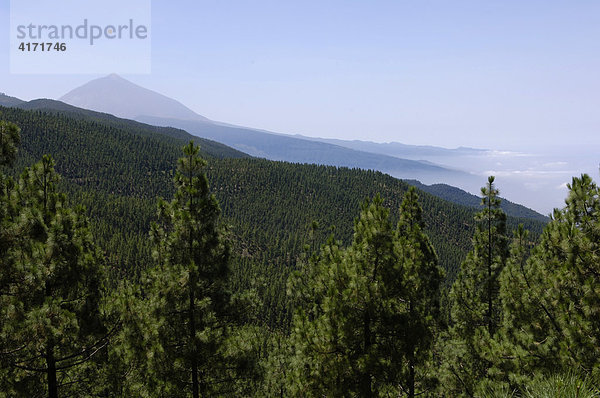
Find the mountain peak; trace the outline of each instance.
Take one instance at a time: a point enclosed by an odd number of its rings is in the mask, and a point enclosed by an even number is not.
[[[127,80],[125,79],[119,75],[115,73],[112,73],[104,77],[104,79],[119,80]]]
[[[91,81],[77,88],[62,96],[59,100],[68,104],[83,108],[115,115],[124,118],[133,119],[140,116],[149,115],[175,119],[202,121],[208,121],[208,119],[196,113],[179,102],[154,91],[142,87],[124,78],[114,73]]]

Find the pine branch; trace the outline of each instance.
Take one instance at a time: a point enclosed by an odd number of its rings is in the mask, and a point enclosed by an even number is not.
[[[111,330],[91,346],[87,347],[81,351],[61,358],[56,359],[56,363],[69,360],[83,355],[87,352],[95,348],[99,344],[104,341],[106,342],[100,348],[104,347],[108,343],[108,339],[117,329],[120,325],[122,324],[118,323],[113,326]],[[98,351],[99,350],[95,350],[94,353]],[[88,356],[88,360],[89,358],[92,356]]]

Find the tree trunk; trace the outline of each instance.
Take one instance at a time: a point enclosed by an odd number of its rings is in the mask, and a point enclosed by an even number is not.
[[[192,346],[191,362],[192,380],[192,394],[193,398],[199,398],[199,388],[198,373],[197,352],[195,335],[196,335],[195,319],[194,308],[194,300],[195,302],[194,292],[193,288],[194,284],[190,282],[189,301],[189,331],[190,343]]]
[[[488,282],[487,286],[488,294],[488,330],[490,337],[493,335],[494,330],[492,317],[493,317],[492,289],[492,246],[491,221],[491,198],[488,198]],[[492,188],[490,184],[490,193]]]
[[[202,397],[206,397],[209,396],[208,391],[208,387],[206,381],[206,375],[204,371],[203,371],[201,372],[200,373],[200,383],[199,381],[200,394]]]
[[[49,337],[46,347],[46,364],[47,372],[48,394],[48,398],[58,398],[57,372],[56,367],[56,360],[54,351],[55,343],[52,337]],[[50,284],[46,280],[45,287],[45,297],[52,297],[52,290]]]
[[[56,360],[54,354],[54,342],[50,341],[47,346],[46,356],[47,372],[48,394],[48,398],[58,398],[58,392],[56,366]]]
[[[363,324],[364,342],[364,353],[367,353],[371,345],[371,334],[370,325],[371,321],[369,312],[370,311],[366,310],[364,316]],[[365,369],[362,377],[361,384],[360,388],[362,397],[368,398],[373,396],[371,385],[371,378],[369,372]]]
[[[411,347],[409,349],[408,360],[409,358],[409,378],[408,382],[409,386],[409,398],[414,398],[415,396],[415,348],[411,343]],[[413,309],[413,302],[411,299],[409,302],[409,306],[410,320],[414,319],[415,315]],[[412,321],[410,324],[411,331],[413,328]]]
[[[409,398],[414,398],[415,396],[415,364],[414,355],[412,352],[409,359],[409,381],[408,379],[409,387],[409,395],[408,393]]]
[[[192,377],[192,394],[193,398],[199,398],[198,362],[198,352],[196,342],[195,308],[195,294],[194,290],[196,286],[196,275],[194,270],[190,270],[189,281],[189,332],[190,342],[192,345],[191,365]],[[189,226],[190,229],[188,239],[188,261],[193,260],[193,244],[192,227]],[[193,185],[192,164],[193,157],[190,153],[189,160],[189,164],[188,183],[190,187]],[[191,195],[189,199],[190,214],[194,214],[194,199]]]

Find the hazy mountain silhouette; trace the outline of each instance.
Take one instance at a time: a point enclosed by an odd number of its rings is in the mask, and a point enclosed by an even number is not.
[[[133,119],[142,115],[148,115],[186,120],[209,120],[196,113],[179,102],[163,95],[137,85],[115,74],[93,80],[69,92],[58,100],[78,107],[107,113],[124,118]]]
[[[211,139],[252,155],[274,160],[282,160],[300,163],[310,163],[378,170],[400,178],[413,178],[428,183],[470,179],[469,174],[430,163],[356,150],[329,143],[318,142],[282,134],[278,134],[250,128],[234,126],[212,121],[194,112],[177,101],[139,86],[115,74],[94,80],[66,94],[60,100],[75,106],[116,115],[156,125],[181,128],[200,137]]]
[[[443,157],[472,156],[488,151],[485,149],[481,149],[465,147],[460,147],[452,149],[427,145],[411,145],[395,142],[378,143],[369,141],[359,140],[348,140],[308,137],[297,135],[299,138],[333,144],[357,150],[375,153],[385,154],[385,155],[412,159],[416,158],[420,159],[428,157]]]

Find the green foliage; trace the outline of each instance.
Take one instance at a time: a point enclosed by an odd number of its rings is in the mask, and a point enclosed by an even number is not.
[[[179,130],[161,129],[99,115],[28,111],[0,108],[0,116],[22,125],[23,145],[15,159],[16,138],[12,125],[3,122],[3,163],[11,177],[45,153],[55,154],[63,180],[56,179],[49,157],[22,176],[20,183],[0,174],[0,312],[0,378],[7,395],[26,394],[47,390],[48,351],[56,352],[58,391],[79,396],[171,396],[194,392],[193,374],[198,375],[198,395],[246,396],[341,395],[432,395],[439,376],[446,395],[476,394],[492,383],[507,390],[528,385],[535,375],[577,367],[585,374],[598,372],[598,293],[597,289],[598,189],[589,179],[575,179],[566,209],[557,212],[528,261],[527,257],[544,223],[507,217],[500,211],[493,179],[483,191],[483,209],[473,223],[473,209],[451,204],[426,193],[419,193],[423,210],[417,202],[417,189],[379,172],[241,158],[217,145],[206,147],[207,166],[191,143],[176,172],[172,171],[182,143]],[[313,252],[329,233],[318,225],[333,226],[337,234],[306,262],[301,254],[310,243]],[[43,337],[28,357],[15,352],[33,336],[31,327]],[[110,282],[104,294],[102,255],[93,247],[90,231],[105,255]],[[518,229],[509,252],[505,230],[522,222],[533,232]],[[446,295],[437,255],[450,283],[465,259],[451,293]],[[69,210],[69,202],[85,205],[92,221],[88,224],[81,209]],[[174,197],[172,202],[161,201],[156,215],[155,196]],[[46,297],[45,280],[56,292]],[[451,330],[439,338],[448,320]],[[376,197],[372,202],[359,203],[363,197]],[[452,304],[442,312],[440,301]],[[63,188],[70,198],[56,194]],[[16,368],[27,366],[40,372]]]
[[[226,324],[224,318],[229,309],[230,295],[225,285],[229,270],[229,246],[218,226],[220,211],[216,198],[209,192],[208,181],[202,170],[206,163],[199,155],[199,149],[191,143],[184,148],[184,156],[179,160],[175,178],[176,194],[171,204],[159,200],[159,214],[161,225],[154,224],[151,229],[151,236],[155,246],[154,257],[158,265],[149,271],[146,293],[150,304],[148,309],[157,326],[157,335],[161,349],[156,355],[154,371],[158,379],[167,383],[160,388],[164,393],[191,392],[194,397],[214,394],[219,364],[223,363],[221,348],[227,336]]]
[[[223,211],[223,221],[230,226],[232,250],[230,286],[233,292],[251,289],[253,281],[263,280],[261,321],[273,327],[287,329],[291,316],[290,304],[285,294],[285,284],[290,272],[296,268],[305,244],[309,242],[306,232],[306,226],[316,219],[324,228],[315,232],[313,242],[324,242],[327,236],[326,227],[335,226],[337,236],[346,246],[352,239],[353,219],[359,211],[362,199],[381,193],[391,211],[391,218],[396,221],[401,200],[409,185],[379,172],[314,165],[303,165],[247,158],[229,158],[238,155],[225,151],[223,145],[202,141],[203,157],[210,160],[206,174]],[[122,278],[137,279],[152,262],[152,246],[147,238],[150,223],[157,220],[155,209],[155,196],[170,197],[174,194],[173,167],[185,142],[181,141],[181,131],[158,128],[94,113],[90,115],[53,111],[27,111],[0,107],[0,117],[17,123],[22,127],[23,143],[15,168],[19,170],[50,152],[57,161],[57,170],[63,177],[60,187],[69,193],[69,202],[85,205],[90,220],[90,227],[106,257],[111,282],[115,284]],[[420,191],[419,196],[424,209],[423,216],[424,228],[439,257],[439,263],[446,271],[447,283],[452,283],[461,262],[470,248],[474,226],[472,209],[452,204]],[[544,223],[525,219],[508,219],[513,228],[521,221],[535,234],[540,233]]]
[[[599,382],[589,377],[582,377],[572,373],[555,375],[550,377],[544,377],[531,381],[524,387],[522,392],[516,391],[511,391],[506,388],[491,388],[482,394],[482,398],[567,398],[596,398],[600,396]]]
[[[13,225],[18,215],[19,210],[17,207],[15,183],[12,178],[5,176],[0,168],[0,258],[2,269],[9,268],[14,260],[8,253],[16,243],[17,236]],[[14,162],[18,145],[20,141],[19,129],[16,125],[2,121],[0,121],[0,167],[10,165]],[[10,283],[10,279],[0,279],[0,284],[1,292]],[[9,272],[2,272],[2,277],[6,278],[10,278]]]
[[[288,375],[292,395],[312,396],[322,394],[343,395],[344,387],[351,388],[347,383],[356,384],[356,379],[345,373],[351,369],[344,352],[336,330],[337,318],[349,316],[337,312],[338,301],[332,302],[335,297],[329,299],[328,294],[340,291],[335,287],[336,283],[344,286],[347,282],[343,279],[348,277],[344,273],[342,262],[343,254],[338,243],[331,237],[327,244],[322,247],[319,256],[312,256],[307,269],[294,274],[290,280],[290,290],[298,304],[293,320],[291,342],[295,356],[292,360],[292,374]]]
[[[497,340],[490,350],[494,365],[493,373],[507,380],[513,388],[521,387],[533,379],[536,373],[542,372],[549,373],[557,370],[558,354],[556,336],[549,336],[548,331],[553,330],[556,325],[547,315],[551,315],[554,309],[540,299],[547,293],[543,291],[547,286],[549,274],[543,272],[534,261],[528,261],[531,244],[528,232],[521,226],[515,231],[510,250],[510,256],[500,278],[501,289],[500,293],[503,309],[503,323]]]
[[[156,265],[144,273],[140,287],[124,286],[115,311],[127,320],[111,353],[119,368],[135,373],[133,378],[121,370],[122,379],[119,388],[128,394],[153,396],[169,395],[213,396],[245,391],[247,383],[239,382],[239,376],[251,378],[254,371],[256,331],[251,327],[235,328],[241,312],[247,310],[248,297],[231,296],[228,286],[230,250],[226,235],[219,225],[220,210],[216,198],[210,192],[208,182],[203,171],[206,163],[199,155],[199,148],[191,142],[184,149],[184,156],[179,161],[174,181],[176,189],[174,199],[169,203],[159,199],[159,223],[154,223],[150,229]]]
[[[531,385],[526,387],[525,392],[521,395],[525,398],[595,398],[600,397],[600,393],[599,382],[589,377],[583,377],[572,374],[564,374],[546,378],[532,382]]]
[[[254,393],[255,396],[266,397],[287,397],[292,395],[290,379],[294,377],[293,374],[292,363],[294,356],[293,348],[289,336],[283,334],[277,331],[269,333],[266,330],[263,339],[265,341],[263,345],[265,353],[260,364],[263,375],[259,388]]]
[[[12,164],[16,158],[17,148],[20,143],[20,130],[18,126],[10,122],[0,121],[0,166],[6,166]]]
[[[292,395],[321,396],[379,396],[382,392],[404,391],[412,398],[416,388],[430,389],[431,380],[422,374],[434,338],[435,324],[434,318],[439,308],[439,290],[442,277],[433,248],[421,230],[421,211],[415,190],[411,188],[402,204],[400,221],[395,232],[389,220],[389,213],[379,196],[363,203],[360,217],[356,219],[352,244],[344,250],[332,237],[309,261],[308,268],[295,273],[290,280],[290,292],[294,294],[297,305],[293,321],[291,340],[295,353],[292,363],[293,372],[289,377]]]
[[[87,394],[93,387],[91,380],[95,372],[95,356],[104,347],[111,332],[105,329],[101,312],[102,286],[104,277],[101,257],[93,242],[82,208],[73,210],[65,206],[65,196],[57,192],[58,175],[54,172],[54,161],[48,156],[44,156],[41,162],[24,171],[16,187],[2,197],[3,208],[9,208],[9,217],[3,219],[3,253],[0,270],[0,360],[2,364],[0,375],[0,389],[11,395],[32,396],[46,390],[49,397],[56,397],[59,390],[63,394]]]
[[[494,177],[489,177],[487,185],[481,189],[483,210],[476,214],[478,224],[473,239],[473,249],[468,253],[450,293],[451,311],[451,325],[448,338],[444,340],[445,364],[446,369],[444,387],[447,394],[459,396],[473,396],[478,388],[478,382],[487,376],[491,363],[486,357],[488,346],[494,338],[501,321],[502,308],[499,296],[499,276],[505,266],[508,255],[508,247],[506,233],[506,216],[500,208],[500,201],[497,190],[494,185]]]
[[[588,175],[582,175],[580,179],[575,177],[569,187],[570,192],[564,210],[554,213],[553,220],[547,228],[540,244],[541,250],[537,251],[532,260],[551,270],[553,274],[554,288],[543,298],[552,300],[556,314],[556,320],[562,333],[561,350],[564,366],[568,368],[579,367],[584,371],[600,375],[600,213],[600,190]]]
[[[440,305],[441,293],[440,289],[443,279],[443,272],[438,265],[438,260],[434,249],[427,236],[423,231],[422,209],[418,202],[418,196],[415,189],[411,187],[406,194],[400,208],[400,219],[397,229],[396,247],[403,269],[404,298],[407,302],[403,339],[405,343],[404,349],[406,358],[400,370],[399,386],[410,397],[429,392],[433,389],[437,377],[429,373],[428,365],[432,355],[431,348],[440,329]]]
[[[598,188],[588,175],[573,179],[565,208],[554,212],[553,219],[543,232],[540,242],[533,250],[530,258],[526,261],[518,252],[503,276],[502,289],[505,317],[504,333],[507,341],[503,348],[507,359],[500,362],[500,366],[507,369],[517,384],[533,377],[536,371],[563,372],[576,369],[583,374],[600,374],[600,352],[598,339],[600,335],[600,292],[599,288],[600,262],[598,256],[600,240],[600,197]]]

